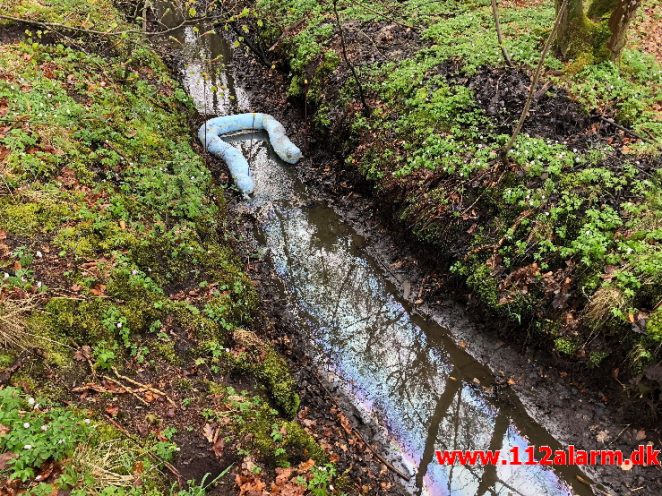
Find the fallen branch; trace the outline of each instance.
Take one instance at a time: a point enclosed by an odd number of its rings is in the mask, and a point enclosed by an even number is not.
[[[552,83],[551,81],[548,81],[535,93],[534,97],[534,101],[538,101],[548,90],[551,87]]]
[[[117,385],[123,389],[127,393],[132,395],[142,403],[147,406],[150,404],[140,396],[137,391],[130,388],[123,384],[119,381],[108,376],[103,375],[103,378]]]
[[[612,119],[600,115],[599,118],[603,121],[617,128],[634,137],[643,141],[651,142],[651,140],[647,139],[633,131],[617,123]]]
[[[545,59],[560,25],[564,13],[567,7],[568,0],[564,0],[558,11],[553,28],[546,41],[533,78],[530,85],[528,96],[518,122],[509,140],[501,151],[501,158],[504,164],[507,164],[507,154],[515,142],[520,132],[527,117],[534,98],[535,90],[542,73]]]

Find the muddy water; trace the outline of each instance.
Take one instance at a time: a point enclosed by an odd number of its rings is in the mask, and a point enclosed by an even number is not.
[[[488,370],[456,346],[449,337],[453,331],[415,316],[406,302],[387,281],[379,265],[364,250],[366,241],[349,227],[331,208],[315,200],[297,177],[295,167],[279,162],[260,132],[231,137],[249,159],[256,182],[255,196],[243,206],[254,215],[259,226],[259,236],[287,290],[283,295],[310,343],[310,351],[326,378],[350,399],[365,422],[376,426],[384,456],[412,476],[407,488],[414,494],[439,495],[543,495],[592,494],[589,488],[578,481],[576,469],[520,465],[472,466],[440,466],[434,455],[436,449],[499,449],[505,452],[533,444],[560,447],[555,440],[512,401],[495,394],[495,384]],[[185,54],[181,77],[201,113],[219,115],[241,111],[261,111],[259,102],[251,102],[225,63],[230,60],[230,49],[222,37],[188,27],[174,33]],[[164,10],[164,24],[177,25],[177,17]]]

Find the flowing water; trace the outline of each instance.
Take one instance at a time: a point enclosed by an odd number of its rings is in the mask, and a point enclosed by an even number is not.
[[[364,250],[365,240],[350,228],[330,207],[311,199],[294,166],[284,164],[274,154],[260,132],[230,138],[248,157],[256,182],[255,196],[245,205],[258,219],[260,240],[270,253],[274,267],[286,286],[285,298],[302,331],[309,338],[310,350],[326,377],[341,389],[366,419],[380,428],[383,454],[413,476],[407,488],[414,494],[439,495],[541,495],[593,494],[589,488],[577,480],[578,471],[572,468],[519,465],[473,466],[439,466],[434,455],[436,449],[499,449],[505,452],[518,445],[522,451],[527,445],[560,445],[513,402],[500,402],[487,392],[494,381],[488,370],[452,343],[452,331],[414,315],[376,263]],[[261,111],[259,102],[253,102],[233,77],[229,47],[223,37],[187,27],[173,33],[183,52],[182,78],[200,113],[219,115],[243,111]],[[177,25],[177,18],[164,9],[164,24]]]

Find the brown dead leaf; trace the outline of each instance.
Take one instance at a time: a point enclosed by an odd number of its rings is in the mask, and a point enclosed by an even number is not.
[[[202,433],[203,435],[208,442],[212,443],[214,439],[215,429],[211,424],[207,423],[203,426]]]
[[[281,485],[285,483],[285,482],[289,480],[293,472],[292,466],[287,468],[276,468],[275,473],[276,471],[276,477],[275,481],[276,485]]]
[[[116,405],[110,405],[105,408],[105,412],[112,417],[116,417],[118,415],[119,411],[119,407]]]
[[[641,441],[645,439],[646,439],[647,435],[645,430],[644,429],[640,429],[639,432],[638,430],[635,437],[636,441]]]
[[[221,437],[217,431],[216,438],[213,444],[212,449],[215,455],[218,459],[221,459],[223,455],[224,447],[224,441],[222,435]]]
[[[92,356],[92,350],[90,346],[89,345],[85,345],[80,348],[74,353],[74,359],[78,361],[84,361],[91,360]]]
[[[11,460],[17,456],[17,455],[11,452],[7,452],[0,454],[0,471],[1,471],[6,469],[8,464]]]
[[[35,480],[40,481],[44,481],[48,479],[53,473],[56,467],[55,463],[51,461],[41,466],[39,474],[35,478]]]
[[[309,459],[308,461],[302,462],[298,465],[297,470],[301,473],[305,473],[309,471],[315,465],[315,461],[313,459]]]
[[[265,491],[266,487],[265,482],[255,474],[248,472],[243,472],[245,473],[235,475],[235,482],[239,490],[239,496],[266,496],[269,494]]]
[[[135,464],[133,468],[133,475],[139,476],[140,475],[145,472],[144,471],[144,461],[140,460],[135,463]]]
[[[98,285],[91,289],[90,293],[95,296],[101,296],[105,294],[106,286],[102,284],[98,284]]]

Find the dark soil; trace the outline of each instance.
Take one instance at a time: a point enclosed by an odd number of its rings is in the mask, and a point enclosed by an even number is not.
[[[509,134],[520,117],[521,111],[527,99],[531,82],[530,76],[518,68],[488,68],[483,69],[470,78],[455,78],[454,82],[465,85],[473,90],[477,100],[487,115],[494,119],[500,133]],[[559,140],[573,139],[580,140],[580,135],[590,133],[592,124],[598,122],[598,118],[589,116],[579,103],[572,100],[565,91],[541,85],[536,92],[546,89],[535,101],[523,127],[523,131],[533,136]]]

